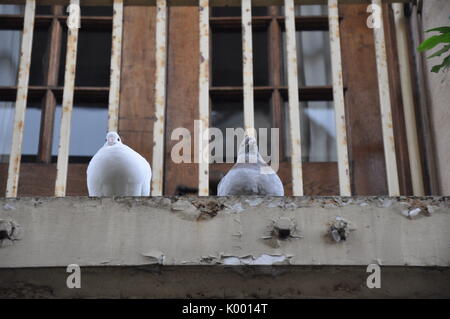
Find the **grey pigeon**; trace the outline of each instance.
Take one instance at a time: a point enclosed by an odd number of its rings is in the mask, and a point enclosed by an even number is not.
[[[106,141],[103,147],[94,155],[89,164],[87,170],[87,183],[89,196],[150,196],[150,184],[152,173],[150,165],[146,159],[129,147],[122,143],[119,135],[115,132],[109,132],[106,137]]]
[[[269,165],[267,165],[259,153],[256,140],[252,137],[246,136],[241,143],[239,148],[237,162],[233,167],[221,180],[218,186],[218,196],[243,195],[257,195],[280,196],[284,196],[283,184],[278,176]]]

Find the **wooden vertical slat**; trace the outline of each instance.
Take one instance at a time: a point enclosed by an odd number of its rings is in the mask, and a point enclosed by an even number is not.
[[[380,27],[374,27],[375,46],[379,93],[380,99],[381,119],[382,125],[384,150],[386,166],[386,170],[388,185],[388,191],[390,196],[398,196],[400,195],[396,156],[395,144],[393,126],[391,105],[389,83],[385,36],[383,19],[380,17]],[[379,7],[380,11],[382,10],[382,0],[372,0],[373,4]]]
[[[185,192],[194,195],[198,195],[199,179],[199,168],[198,161],[192,161],[194,154],[194,145],[196,141],[192,133],[195,132],[195,124],[199,117],[199,64],[200,60],[199,29],[199,17],[200,11],[198,6],[183,7],[179,6],[170,6],[168,14],[168,28],[167,39],[169,51],[167,58],[167,79],[167,100],[165,130],[164,188],[164,196],[171,196]],[[183,135],[183,142],[189,143],[190,148],[183,149],[183,155],[189,156],[189,160],[181,163],[172,159],[172,151],[174,146],[180,142],[181,137],[177,136],[172,139],[172,133],[179,128],[187,129],[191,134]],[[191,26],[186,29],[186,25]]]
[[[25,7],[24,24],[22,36],[21,51],[18,80],[17,96],[16,98],[15,109],[14,128],[9,162],[6,195],[6,197],[16,197],[17,194],[20,168],[23,136],[28,89],[32,47],[36,4],[34,0],[27,0]]]
[[[57,86],[59,70],[62,32],[62,26],[58,20],[57,16],[62,14],[63,6],[53,6],[52,10],[53,16],[52,23],[50,29],[50,35],[47,48],[48,52],[45,69],[46,71],[45,82],[48,87],[53,87]],[[51,89],[47,88],[43,101],[41,121],[40,139],[39,143],[38,162],[47,163],[47,164],[51,162],[52,150],[52,143],[54,124],[54,118],[56,105],[57,103],[55,95]]]
[[[407,39],[406,23],[404,13],[404,4],[392,4],[395,20],[395,27],[397,43],[397,47],[401,84],[401,88],[406,131],[411,177],[412,181],[413,193],[416,196],[425,196],[422,168],[421,164],[418,138],[415,111],[414,106],[411,71],[409,61],[409,53]]]
[[[425,73],[430,71],[425,68],[425,59],[424,55],[416,52],[410,60],[411,67],[414,71],[413,82],[414,80],[414,99],[417,108],[418,126],[420,132],[419,136],[422,165],[422,170],[424,174],[424,186],[426,195],[436,195],[441,194],[441,190],[438,171],[436,153],[436,139],[433,133],[430,110],[430,96],[429,83],[427,83]],[[423,30],[422,15],[421,8],[417,6],[412,6],[411,11],[411,15],[409,19],[410,25],[408,37],[409,39],[409,52],[415,52],[415,48],[417,48],[424,39]]]
[[[289,115],[291,150],[292,187],[294,197],[295,196],[303,196],[303,182],[302,165],[301,146],[300,125],[299,104],[297,60],[295,20],[294,1],[292,0],[285,0],[284,5],[285,8],[286,40],[288,83],[289,109]]]
[[[209,196],[209,152],[207,136],[205,136],[205,130],[209,128],[209,47],[209,0],[200,0],[199,5],[199,11],[200,55],[199,78],[199,108],[200,128],[198,131],[198,146],[199,176],[199,196]]]
[[[122,141],[139,153],[150,163],[152,163],[153,145],[153,133],[155,108],[154,97],[156,65],[155,61],[156,19],[156,6],[124,6],[123,42],[121,74],[120,105],[124,106],[119,109],[119,131]]]
[[[373,30],[367,27],[367,4],[339,4],[341,49],[343,77],[346,89],[344,97],[345,98],[348,145],[351,174],[352,195],[362,196],[367,195],[384,195],[388,192],[387,185],[380,115],[379,98],[377,87],[377,77]],[[361,65],[364,65],[364,72],[361,71]]]
[[[345,106],[343,86],[342,63],[341,57],[340,34],[339,25],[338,4],[338,0],[329,0],[328,3],[329,27],[330,41],[331,65],[332,69],[333,95],[335,112],[336,132],[338,164],[340,196],[351,196],[350,175],[349,169],[348,152],[345,112]]]
[[[253,56],[252,33],[252,19],[251,0],[242,0],[241,8],[242,22],[242,37],[243,59],[243,79],[244,101],[244,127],[248,135],[254,135],[254,108],[253,85]]]
[[[122,44],[123,22],[123,0],[114,0],[113,7],[113,21],[112,38],[110,82],[108,116],[108,131],[118,131],[119,101],[120,103],[120,80],[121,58]]]
[[[167,7],[166,0],[157,0],[156,7],[156,64],[155,89],[155,120],[153,137],[154,137],[153,157],[152,166],[152,196],[162,196],[163,188],[164,145],[164,133],[165,119],[166,97],[166,71],[167,49]]]
[[[70,140],[72,111],[73,107],[74,86],[75,82],[78,35],[78,28],[74,27],[68,29],[65,72],[63,96],[59,146],[58,151],[57,168],[57,172],[55,186],[55,197],[63,197],[66,195],[67,179],[68,163]],[[69,2],[73,5],[79,5],[79,0],[72,0]]]
[[[395,23],[393,10],[389,4],[383,4],[383,16],[385,27],[385,32],[387,59],[389,67],[388,70],[391,98],[393,127],[395,139],[396,155],[399,183],[400,195],[412,195],[413,193],[409,161],[407,140],[402,98],[401,91],[401,84],[397,48],[397,42],[395,32]]]
[[[279,7],[275,6],[269,6],[269,12],[271,19],[268,31],[269,66],[270,83],[275,88],[272,93],[271,100],[272,123],[272,127],[281,129],[283,126],[283,107],[284,103],[279,89],[282,85],[281,73],[282,67],[282,43],[281,39],[282,35],[280,26],[277,17],[279,17]],[[279,158],[284,158],[285,154],[285,148],[283,142],[283,134],[279,134],[279,138],[277,142],[279,146]]]

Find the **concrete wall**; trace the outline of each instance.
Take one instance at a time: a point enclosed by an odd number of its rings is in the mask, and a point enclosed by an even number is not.
[[[450,76],[449,72],[432,73],[430,71],[433,65],[440,64],[443,57],[447,57],[447,54],[439,57],[426,60],[426,79],[428,83],[430,100],[430,117],[432,121],[432,127],[435,138],[436,152],[436,159],[439,177],[440,188],[443,195],[450,195]],[[444,26],[450,26],[450,1],[446,0],[425,0],[423,3],[423,26],[424,30]],[[428,38],[432,33],[423,35]],[[426,53],[427,57],[431,53]]]
[[[24,293],[29,296],[44,294],[57,297],[142,296],[152,297],[219,296],[250,297],[311,297],[366,296],[381,297],[450,296],[450,202],[448,198],[308,198],[261,198],[257,197],[235,198],[89,198],[42,198],[0,199],[0,220],[14,220],[19,226],[18,241],[4,240],[0,248],[0,289],[5,297],[18,296]],[[69,290],[65,285],[65,266],[78,263],[83,269],[84,290]],[[365,285],[367,264],[381,264],[385,290],[370,290]],[[347,222],[347,238],[337,243],[328,232],[335,226],[336,219]]]

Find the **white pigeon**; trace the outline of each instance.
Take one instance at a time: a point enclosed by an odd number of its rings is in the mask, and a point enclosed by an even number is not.
[[[284,196],[284,190],[283,185],[280,179],[270,166],[265,163],[258,151],[257,143],[254,137],[246,136],[241,143],[238,153],[237,163],[233,167],[221,180],[218,186],[218,196],[243,195],[257,195],[280,196]]]
[[[89,196],[150,196],[150,184],[152,173],[150,165],[145,158],[126,145],[122,143],[119,135],[115,132],[109,132],[106,136],[106,141],[103,147],[94,155],[89,164],[87,170],[87,183]]]

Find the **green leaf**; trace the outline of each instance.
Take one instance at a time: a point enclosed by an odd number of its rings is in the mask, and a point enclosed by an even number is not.
[[[440,71],[441,67],[444,67],[441,65],[436,65],[432,67],[431,72],[436,73],[438,73]]]
[[[450,27],[436,27],[438,28],[435,28],[431,29],[425,31],[427,32],[432,32],[434,31],[444,33],[449,33],[450,31]]]
[[[445,33],[447,34],[444,34],[433,36],[427,39],[421,43],[417,49],[420,51],[424,51],[429,50],[433,48],[437,45],[441,43],[450,43],[450,33]]]
[[[433,66],[433,69],[432,67],[431,72],[438,73],[443,67],[443,70],[448,70],[450,67],[450,55],[449,55],[443,60],[442,64]]]
[[[445,53],[450,50],[450,43],[449,45],[445,45],[444,47],[433,54],[427,57],[427,58],[431,58],[440,56],[444,53]]]

